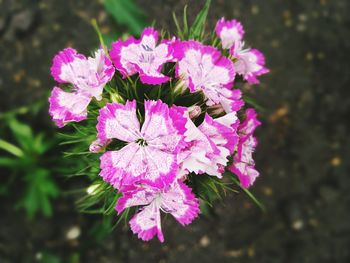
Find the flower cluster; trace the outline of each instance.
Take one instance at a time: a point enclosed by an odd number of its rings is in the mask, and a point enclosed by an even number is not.
[[[256,170],[252,156],[258,140],[253,135],[255,129],[260,123],[257,119],[255,110],[245,106],[241,90],[235,87],[234,83],[239,79],[255,85],[260,75],[267,73],[262,53],[255,49],[243,49],[244,28],[237,20],[227,21],[223,18],[217,22],[215,33],[221,42],[221,48],[204,44],[195,40],[183,40],[176,38],[159,40],[158,32],[152,28],[145,28],[139,40],[132,37],[114,42],[108,53],[105,47],[96,51],[93,57],[86,58],[71,48],[66,48],[54,57],[51,74],[61,87],[54,87],[49,99],[50,105],[49,112],[58,127],[62,127],[71,122],[79,122],[89,117],[91,104],[98,107],[98,115],[90,115],[96,122],[96,140],[91,143],[89,152],[100,154],[100,177],[123,195],[117,200],[116,209],[119,214],[127,208],[136,206],[140,208],[130,221],[131,230],[143,240],[149,240],[156,236],[162,243],[164,239],[161,227],[161,212],[170,213],[182,226],[190,223],[200,214],[199,198],[189,186],[190,180],[196,176],[212,176],[221,180],[227,172],[233,172],[238,178],[242,187],[247,188],[251,186],[259,174]],[[126,93],[120,92],[120,86],[126,86]],[[111,146],[114,142],[118,142],[118,146]],[[108,93],[104,87],[109,87]]]

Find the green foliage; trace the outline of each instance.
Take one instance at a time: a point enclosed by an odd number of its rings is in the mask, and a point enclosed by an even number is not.
[[[244,191],[253,202],[264,212],[266,211],[266,209],[264,205],[247,189],[242,187],[239,181],[234,174],[228,174],[229,178]]]
[[[43,253],[41,257],[38,261],[38,262],[43,263],[60,263],[62,262],[60,258],[52,254],[48,253]]]
[[[58,188],[50,176],[51,176],[49,170],[40,168],[35,169],[30,172],[26,173],[24,179],[27,185],[25,192],[23,197],[18,204],[18,207],[24,208],[27,212],[29,218],[33,218],[36,212],[41,211],[43,215],[48,217],[52,215],[52,207],[50,202],[50,198],[54,198],[58,196],[59,192]]]
[[[108,13],[110,13],[116,22],[116,23],[124,25],[128,27],[129,33],[136,35],[140,35],[144,27],[148,25],[146,21],[145,16],[142,10],[135,4],[133,0],[104,0],[104,5]]]
[[[189,38],[198,39],[199,39],[202,37],[203,37],[205,26],[206,19],[209,9],[211,1],[212,0],[206,0],[206,2],[203,9],[202,9],[196,17],[189,31]]]
[[[187,6],[185,6],[183,14],[183,22],[181,26],[175,14],[174,12],[173,14],[173,18],[175,25],[177,29],[177,36],[184,40],[188,39],[192,39],[199,40],[203,41],[205,34],[205,24],[211,1],[212,0],[206,0],[205,4],[203,8],[196,17],[191,27],[190,28],[188,27],[187,14]]]
[[[12,112],[5,115],[1,116],[4,121],[5,127],[3,128],[10,132],[8,139],[0,139],[0,150],[5,153],[0,158],[0,168],[4,170],[7,177],[5,183],[1,184],[0,194],[5,194],[10,192],[12,185],[16,184],[14,187],[18,188],[17,184],[24,184],[24,191],[16,206],[17,207],[25,209],[27,216],[31,219],[39,212],[46,216],[52,215],[51,199],[57,197],[59,193],[59,189],[53,180],[51,176],[52,167],[49,166],[47,155],[49,149],[53,146],[55,141],[52,137],[46,136],[43,133],[35,134],[30,126],[17,120],[16,114]],[[14,143],[7,141],[9,140],[14,141]]]

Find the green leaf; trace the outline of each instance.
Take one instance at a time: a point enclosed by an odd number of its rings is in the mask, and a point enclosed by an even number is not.
[[[183,30],[181,28],[177,18],[175,12],[172,13],[173,19],[173,20],[175,24],[177,31],[177,36],[182,39],[185,38]]]
[[[24,155],[23,151],[21,149],[14,145],[10,143],[0,139],[0,149],[2,149],[15,156],[19,157],[23,157]],[[1,162],[0,164],[1,166]]]
[[[188,34],[189,29],[188,29],[187,14],[187,5],[185,5],[183,15],[183,31],[185,36],[189,35]]]
[[[190,38],[198,39],[203,35],[206,18],[208,13],[211,1],[212,0],[206,0],[206,2],[203,8],[199,13],[195,19],[190,29],[190,33],[189,38],[192,39]]]
[[[31,127],[29,125],[19,122],[14,116],[8,119],[8,124],[15,137],[17,141],[23,148],[27,150],[31,149],[33,139],[33,135]]]
[[[148,26],[147,25],[144,13],[132,0],[104,0],[104,5],[108,13],[110,13],[117,23],[128,26],[129,31],[133,34],[140,35],[144,27]]]
[[[10,158],[4,157],[0,157],[0,166],[5,167],[16,167],[18,164],[18,160]]]
[[[243,95],[243,100],[248,104],[252,106],[258,110],[262,112],[266,110],[265,108],[261,106],[252,98],[246,95]]]
[[[34,152],[39,154],[40,155],[44,154],[47,150],[51,148],[55,141],[53,138],[51,141],[46,141],[43,133],[39,133],[41,134],[36,135],[33,141],[32,146]]]
[[[43,253],[41,257],[38,261],[38,262],[43,263],[60,263],[62,262],[60,258],[52,254],[47,253]]]
[[[91,23],[95,30],[98,35],[99,39],[101,45],[104,50],[105,54],[108,54],[108,51],[104,42],[104,39],[97,23],[96,19],[93,19],[92,18]]]
[[[59,190],[54,182],[51,178],[48,170],[41,168],[37,168],[36,170],[30,171],[26,174],[25,179],[27,183],[27,187],[25,193],[18,205],[18,207],[21,207],[25,209],[29,218],[32,219],[36,213],[41,212],[44,216],[48,217],[52,215],[52,207],[50,201],[50,199],[58,196]]]
[[[265,206],[247,189],[241,186],[240,182],[233,176],[233,173],[231,177],[230,175],[232,181],[240,187],[253,201],[264,213],[266,210]]]
[[[102,35],[104,42],[107,48],[109,49],[111,48],[111,44],[118,38],[118,34],[114,32],[113,33],[103,34]]]

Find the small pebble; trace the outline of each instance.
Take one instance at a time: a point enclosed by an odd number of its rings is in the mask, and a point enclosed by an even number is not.
[[[312,61],[314,57],[313,53],[311,52],[307,52],[305,58],[307,61]]]
[[[200,240],[200,246],[202,247],[206,247],[210,244],[210,240],[208,236],[206,235],[204,235]]]
[[[237,258],[242,256],[243,254],[243,250],[241,249],[237,249],[239,250],[232,250],[226,251],[225,255],[228,257]]]
[[[250,246],[247,251],[248,257],[253,258],[255,255],[255,250],[254,246]]]
[[[40,261],[41,260],[43,256],[41,252],[37,252],[35,255],[36,260]]]
[[[251,8],[251,12],[254,16],[255,15],[259,13],[259,7],[257,5],[253,5]]]
[[[331,164],[334,168],[335,167],[339,166],[342,162],[341,158],[336,156],[337,157],[332,158],[331,160]]]
[[[298,17],[299,20],[303,22],[306,22],[307,20],[307,15],[303,14],[300,14]]]
[[[298,231],[302,229],[304,225],[303,221],[300,219],[297,220],[292,223],[292,227],[293,229]]]
[[[267,196],[272,196],[273,194],[273,189],[270,187],[264,187],[263,189],[263,193]]]
[[[70,228],[66,233],[66,239],[71,240],[77,239],[80,235],[81,231],[79,227],[78,226],[74,226]]]
[[[296,28],[296,30],[300,32],[304,32],[306,30],[306,26],[303,24],[298,24]]]

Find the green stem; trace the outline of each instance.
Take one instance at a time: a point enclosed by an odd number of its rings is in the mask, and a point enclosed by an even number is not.
[[[21,149],[14,145],[5,141],[0,139],[0,149],[2,149],[18,157],[22,157],[24,156],[24,152]]]

